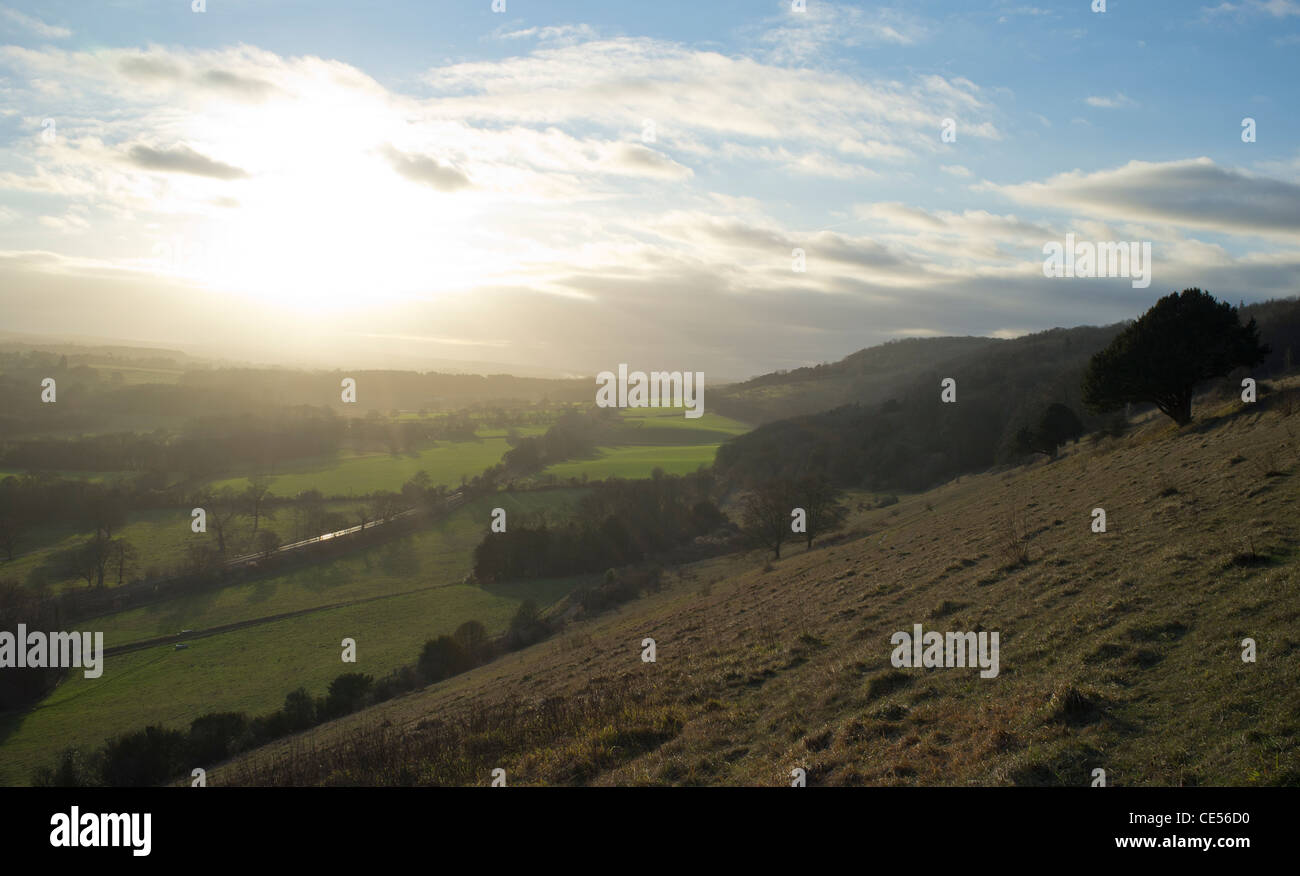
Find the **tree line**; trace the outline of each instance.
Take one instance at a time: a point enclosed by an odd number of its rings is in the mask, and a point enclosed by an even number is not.
[[[713,478],[705,472],[673,477],[658,470],[646,480],[611,479],[590,484],[588,494],[579,500],[570,518],[562,522],[538,521],[509,522],[506,531],[487,533],[474,550],[474,575],[480,582],[575,575],[636,563],[718,529],[728,521],[712,500]]]

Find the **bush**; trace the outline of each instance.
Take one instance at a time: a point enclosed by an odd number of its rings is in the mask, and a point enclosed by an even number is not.
[[[93,758],[87,758],[79,748],[71,747],[63,749],[53,767],[40,767],[33,773],[32,785],[39,787],[89,787],[99,783],[100,770],[96,769]]]
[[[486,630],[483,624],[476,620],[470,620],[461,624],[453,633],[452,637],[462,650],[466,658],[467,668],[477,665],[483,660],[488,644],[488,638]]]
[[[417,664],[419,674],[430,683],[437,682],[463,671],[470,665],[465,650],[457,640],[450,636],[444,635],[426,642]]]
[[[205,714],[195,719],[191,724],[188,737],[187,756],[190,762],[198,766],[220,762],[238,750],[239,742],[248,730],[248,717],[243,713],[225,712]]]
[[[402,665],[374,683],[371,693],[372,699],[376,702],[385,701],[419,686],[422,681],[419,674],[415,668],[409,665]]]
[[[283,711],[278,710],[271,713],[256,717],[250,722],[249,729],[250,742],[254,746],[258,746],[282,737],[294,731]],[[314,704],[311,711],[314,717],[315,711]]]
[[[102,776],[104,783],[112,787],[133,787],[161,785],[183,769],[187,738],[182,732],[149,725],[143,730],[110,740],[105,749]]]
[[[1060,446],[1071,440],[1076,441],[1085,431],[1084,426],[1070,408],[1060,403],[1053,403],[1044,410],[1034,428],[1025,427],[1019,430],[1015,437],[1016,450],[1021,454],[1042,453],[1054,459]]]
[[[282,710],[283,722],[287,732],[296,732],[307,729],[315,725],[318,719],[317,709],[312,697],[305,688],[301,687],[287,694]]]
[[[325,702],[323,719],[329,719],[354,712],[362,706],[373,682],[373,676],[360,673],[344,673],[335,678],[330,684]]]
[[[507,646],[513,650],[526,647],[544,638],[549,631],[546,623],[542,620],[537,606],[532,600],[528,600],[521,604],[510,624],[506,639]]]

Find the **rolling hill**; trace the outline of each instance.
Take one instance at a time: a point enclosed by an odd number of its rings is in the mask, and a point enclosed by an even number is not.
[[[771,563],[764,551],[734,554],[680,567],[661,591],[567,627],[561,635],[468,672],[237,758],[208,775],[214,784],[488,784],[492,768],[506,769],[510,784],[789,784],[791,769],[806,769],[809,784],[1087,785],[1100,768],[1111,785],[1292,785],[1300,783],[1300,635],[1297,502],[1300,498],[1300,389],[1293,380],[1246,406],[1232,396],[1202,408],[1197,424],[1179,431],[1162,418],[1147,418],[1127,437],[1083,441],[1057,460],[963,477],[884,509],[857,502],[846,532]],[[891,635],[920,623],[928,630],[1000,632],[1000,673],[989,679],[970,668],[910,669],[891,665]],[[1094,507],[1108,513],[1106,532],[1092,531]],[[642,661],[645,638],[656,640],[657,661]],[[1243,661],[1246,638],[1258,648],[1254,662]]]

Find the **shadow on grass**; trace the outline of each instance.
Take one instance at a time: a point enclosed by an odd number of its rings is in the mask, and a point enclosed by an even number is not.
[[[598,585],[603,579],[601,574],[591,574],[565,577],[506,581],[483,585],[483,590],[497,597],[522,602],[531,598],[541,609],[551,605],[568,595],[584,587]]]

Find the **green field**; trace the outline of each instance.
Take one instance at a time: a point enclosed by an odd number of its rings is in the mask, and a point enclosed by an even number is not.
[[[610,477],[633,479],[649,477],[656,467],[669,474],[683,474],[694,472],[699,466],[712,464],[718,445],[689,445],[677,447],[628,445],[598,448],[598,457],[567,461],[546,468],[542,474],[564,479],[586,475],[590,479],[602,479]]]
[[[564,508],[583,493],[575,489],[497,495],[480,499],[420,531],[342,558],[208,593],[182,597],[77,624],[79,629],[103,630],[108,648],[180,632],[248,622],[249,626],[191,640],[189,650],[175,651],[168,644],[107,658],[103,677],[91,680],[75,672],[32,710],[0,720],[0,784],[22,783],[66,746],[96,747],[107,738],[154,723],[183,729],[201,713],[230,710],[261,714],[279,708],[287,692],[301,685],[317,696],[342,671],[363,671],[377,677],[415,660],[424,641],[476,618],[494,634],[502,631],[524,598],[549,605],[572,589],[574,581],[539,581],[482,589],[461,584],[472,565],[472,550],[486,531],[492,506],[505,507],[510,518]],[[427,471],[435,483],[453,486],[497,463],[508,448],[504,430],[484,430],[474,442],[442,442],[414,454],[344,454],[326,459],[303,459],[277,469],[271,492],[283,498],[311,488],[334,497],[359,496],[379,490],[396,490],[418,471]],[[543,472],[562,478],[647,477],[656,467],[677,475],[711,464],[719,444],[749,427],[711,413],[693,421],[676,412],[625,412],[614,445],[601,447],[593,458],[561,462]],[[174,563],[191,539],[188,509],[136,513],[120,533],[140,550],[139,568]],[[5,576],[25,577],[48,553],[75,545],[83,536],[68,527],[40,534],[42,548],[3,567]],[[294,537],[292,511],[263,523],[287,541]],[[346,636],[357,640],[359,663],[341,664],[339,642]],[[211,487],[245,488],[244,476],[216,480]],[[358,502],[341,498],[329,503],[331,510],[350,511]],[[519,435],[541,435],[546,427],[519,427]],[[291,612],[305,612],[295,617],[261,620]]]
[[[685,418],[680,412],[633,413],[624,412],[622,418],[624,428],[618,433],[618,444],[598,447],[596,455],[589,458],[569,460],[548,467],[541,473],[561,479],[576,478],[601,479],[612,477],[632,479],[649,477],[656,467],[669,474],[686,474],[713,463],[717,449],[724,440],[749,430],[748,426],[736,420],[708,413],[696,419]]]
[[[296,460],[276,474],[270,493],[280,497],[290,497],[314,488],[326,496],[364,496],[378,490],[396,491],[417,472],[426,471],[435,485],[458,486],[462,476],[472,477],[498,462],[508,448],[505,429],[484,429],[478,441],[442,442],[413,454],[341,454],[337,457]],[[133,513],[129,522],[118,534],[138,550],[137,573],[142,575],[150,569],[164,570],[175,565],[194,536],[190,529],[190,508],[152,510]],[[88,536],[82,527],[72,524],[37,528],[26,535],[13,562],[0,561],[0,576],[24,581],[55,553],[77,547]],[[268,519],[262,524],[287,542],[310,534],[295,531],[291,511],[283,508],[278,519]],[[100,481],[130,474],[118,472],[61,472],[60,476]],[[246,476],[222,478],[209,484],[212,489],[227,487],[239,493],[248,485]],[[326,504],[327,509],[349,514],[363,503],[340,498]],[[52,576],[45,576],[46,583],[55,591],[78,584]],[[543,426],[524,426],[517,429],[521,437],[545,432]],[[237,521],[236,544],[246,533],[248,520]],[[21,472],[0,471],[0,478]]]
[[[215,545],[216,537],[211,530],[205,535],[192,533],[190,508],[177,509],[156,509],[131,513],[128,523],[114,534],[128,541],[138,552],[134,573],[127,577],[147,577],[150,570],[161,572],[176,565],[184,555],[185,548],[197,539],[208,539]],[[0,562],[0,577],[32,582],[31,575],[60,552],[77,548],[89,535],[78,526],[62,525],[36,528],[25,536],[27,551],[16,556],[12,562]],[[303,535],[296,530],[291,509],[280,509],[275,517],[263,517],[259,527],[276,533],[284,543]],[[251,532],[251,521],[240,518],[230,537],[232,545],[242,544]],[[71,587],[86,587],[85,581],[78,579],[64,580],[49,576],[46,583],[52,593]],[[365,503],[358,501],[339,500],[325,503],[326,510],[348,514]],[[106,577],[106,584],[116,585],[116,577]],[[37,579],[42,577],[42,572],[36,572]]]
[[[186,596],[84,622],[83,626],[105,630],[107,648],[178,632],[181,628],[197,630],[326,605],[409,592],[426,587],[459,583],[472,568],[472,551],[487,530],[492,506],[505,508],[508,519],[541,510],[560,511],[575,501],[584,491],[577,489],[498,495],[478,499],[417,533],[379,545],[335,561],[311,565],[251,583],[227,587],[213,592]]]
[[[720,433],[729,437],[749,432],[751,427],[739,421],[716,414],[706,413],[695,419],[686,418],[680,411],[670,412],[657,411],[653,413],[642,413],[639,408],[636,413],[623,412],[622,421],[629,425],[642,425],[648,429],[670,429],[703,433]],[[716,436],[705,436],[711,440]]]
[[[0,719],[0,784],[27,783],[32,771],[69,745],[96,746],[111,736],[155,723],[184,729],[200,713],[229,710],[263,713],[279,708],[287,692],[301,685],[318,696],[338,673],[358,670],[378,677],[400,665],[414,662],[424,641],[475,618],[494,634],[502,631],[521,602],[530,597],[543,607],[566,595],[573,581],[537,581],[484,589],[460,584],[472,564],[472,550],[487,529],[491,507],[505,507],[508,515],[560,508],[576,500],[581,490],[557,490],[487,497],[473,502],[427,529],[332,562],[209,593],[185,597],[78,624],[78,629],[103,630],[106,648],[187,629],[194,630],[341,603],[368,600],[192,640],[189,650],[177,651],[166,645],[106,658],[103,676],[90,680],[75,672],[31,711]],[[339,644],[344,636],[357,640],[358,664],[341,664]]]
[[[112,471],[68,471],[56,471],[42,472],[65,480],[82,480],[92,482],[102,482],[131,476],[132,472]],[[29,473],[28,471],[19,469],[0,469],[0,481],[10,476],[21,477]]]
[[[502,430],[481,433],[478,441],[441,442],[417,452],[404,454],[374,453],[357,454],[341,453],[336,457],[300,460],[278,468],[272,475],[275,479],[271,492],[277,496],[290,497],[307,490],[316,489],[326,496],[341,497],[367,495],[376,491],[399,491],[403,483],[420,471],[427,472],[435,485],[455,486],[497,464],[510,447]],[[246,485],[244,476],[215,480],[209,485],[216,490],[227,485],[238,491]],[[520,436],[544,433],[545,427],[523,426],[517,430]]]

